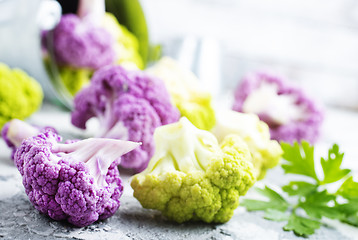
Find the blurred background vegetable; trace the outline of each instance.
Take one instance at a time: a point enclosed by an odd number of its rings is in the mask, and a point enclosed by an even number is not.
[[[0,130],[5,123],[14,118],[22,119],[22,120],[28,117],[33,113],[39,109],[42,103],[43,97],[43,92],[41,87],[39,83],[33,78],[27,75],[26,73],[19,69],[10,69],[7,65],[0,63]]]
[[[209,130],[215,125],[215,113],[213,108],[212,97],[211,93],[205,88],[206,84],[200,84],[196,76],[189,70],[183,67],[176,61],[168,57],[163,57],[153,66],[147,69],[147,72],[163,80],[171,96],[171,100],[175,106],[179,109],[181,116],[185,116],[187,118],[197,127],[204,130]]]

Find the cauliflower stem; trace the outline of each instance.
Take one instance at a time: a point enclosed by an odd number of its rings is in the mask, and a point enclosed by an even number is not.
[[[1,132],[2,137],[6,143],[8,147],[12,150],[11,158],[14,159],[14,155],[16,150],[21,144],[24,139],[34,136],[42,132],[51,131],[55,133],[57,132],[54,128],[46,126],[47,127],[41,127],[33,126],[25,122],[18,119],[12,119],[12,120],[6,123],[3,128]]]
[[[3,137],[12,143],[13,146],[18,147],[19,147],[24,139],[37,135],[40,131],[40,130],[23,121],[17,119],[13,119],[4,126],[3,133]]]
[[[116,160],[120,159],[121,156],[141,145],[138,143],[127,141],[110,139],[100,138],[90,138],[84,140],[75,142],[68,144],[59,143],[55,143],[52,148],[53,153],[58,153],[58,159],[65,158],[72,159],[86,163],[87,167],[89,168],[90,174],[94,179],[96,184],[99,186],[105,186],[109,185],[105,181],[105,177],[111,164]]]

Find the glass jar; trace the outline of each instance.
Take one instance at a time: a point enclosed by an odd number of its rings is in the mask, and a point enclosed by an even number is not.
[[[72,108],[74,93],[70,91],[64,80],[65,76],[69,76],[70,81],[75,81],[79,75],[76,68],[70,73],[74,75],[64,75],[62,70],[63,68],[56,57],[55,51],[54,30],[61,21],[61,17],[68,13],[80,14],[73,1],[37,0],[30,1],[26,0],[0,0],[0,61],[5,63],[12,67],[21,68],[41,83],[44,90],[46,99],[63,105],[69,108]],[[105,5],[106,11],[111,13],[117,20],[122,25],[132,33],[138,41],[138,51],[143,63],[138,67],[143,68],[146,63],[148,55],[148,35],[146,22],[139,0],[106,0]],[[77,4],[100,2],[105,0],[79,0]],[[97,69],[91,69],[88,73],[88,78]],[[63,7],[62,12],[61,3]],[[69,4],[73,6],[66,6]]]

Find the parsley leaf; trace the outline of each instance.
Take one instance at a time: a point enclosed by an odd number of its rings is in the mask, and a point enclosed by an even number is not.
[[[318,186],[310,183],[299,181],[292,181],[287,185],[283,186],[282,189],[284,191],[290,196],[296,196],[294,195],[302,196],[306,195],[313,191],[317,188],[317,187]]]
[[[347,200],[347,203],[341,204],[336,207],[340,210],[339,211],[344,215],[340,218],[341,221],[358,227],[358,198],[351,198]]]
[[[336,206],[343,215],[340,219],[342,221],[353,225],[358,226],[358,200],[351,200],[347,202],[347,203]]]
[[[355,212],[357,212],[358,214],[358,200],[349,200],[348,202],[343,204],[337,205],[337,206],[341,212],[346,213],[344,214],[349,215]]]
[[[354,181],[352,176],[351,176],[342,184],[340,188],[337,192],[337,194],[345,198],[347,201],[346,203],[338,205],[337,207],[344,215],[340,220],[347,223],[358,227],[358,183]]]
[[[340,220],[351,225],[358,227],[358,216],[357,212],[346,216],[344,216],[346,217]]]
[[[344,154],[339,152],[339,148],[337,144],[334,144],[331,149],[329,149],[328,155],[328,159],[321,158],[321,164],[324,174],[324,178],[321,184],[325,184],[335,182],[341,179],[349,173],[351,171],[348,169],[342,169],[340,168],[341,166]]]
[[[292,145],[282,142],[281,146],[284,152],[283,157],[287,162],[286,164],[282,164],[282,168],[284,169],[285,173],[289,173],[303,175],[307,176],[312,178],[318,182],[319,181],[316,174],[314,164],[314,147],[307,142],[302,140],[301,144],[302,148],[301,149],[300,145],[296,142]]]
[[[355,183],[352,176],[351,176],[343,183],[337,193],[342,196],[348,199],[358,199],[358,184],[356,181]]]
[[[335,144],[329,149],[327,158],[321,158],[320,164],[321,170],[324,174],[322,180],[319,179],[315,170],[314,153],[314,147],[307,142],[302,141],[301,146],[297,143],[291,145],[287,143],[280,143],[284,152],[283,157],[286,161],[282,166],[284,172],[304,176],[307,181],[292,181],[286,185],[282,186],[282,190],[290,197],[289,201],[269,187],[256,190],[269,199],[267,201],[248,199],[244,200],[243,205],[250,211],[257,210],[261,210],[265,211],[264,218],[275,221],[289,221],[283,228],[288,231],[293,231],[296,235],[305,237],[315,232],[321,225],[320,218],[325,217],[339,220],[358,227],[358,182],[354,181],[352,176],[349,176],[350,170],[341,168],[344,154],[339,152],[339,147]],[[335,183],[339,183],[343,178],[347,178],[337,191],[331,193],[327,191],[327,184]]]
[[[286,211],[289,205],[287,201],[279,194],[270,188],[266,186],[264,189],[258,188],[254,189],[262,195],[268,198],[268,201],[257,200],[249,199],[244,199],[241,205],[247,207],[245,208],[249,211],[263,210],[270,209],[275,209],[281,211]]]
[[[333,219],[338,219],[342,218],[343,214],[340,210],[340,209],[335,207],[334,201],[336,198],[335,196],[330,194],[325,190],[321,192],[315,192],[311,194],[306,197],[305,201],[300,203],[299,206],[304,209],[308,216],[318,219],[320,219],[324,216]],[[333,203],[329,206],[330,204],[328,203]]]
[[[298,216],[294,213],[290,216],[288,223],[283,227],[284,230],[289,231],[294,231],[297,235],[301,236],[305,236],[313,234],[316,229],[320,228],[321,223],[318,221]]]
[[[280,210],[268,208],[265,212],[264,218],[269,220],[276,221],[287,221],[289,219],[289,215],[285,212],[280,211]]]

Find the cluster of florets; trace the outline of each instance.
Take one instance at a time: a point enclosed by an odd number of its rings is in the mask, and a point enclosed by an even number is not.
[[[14,161],[23,178],[23,184],[29,199],[36,209],[55,220],[67,221],[78,227],[86,226],[98,220],[108,218],[116,212],[120,205],[120,200],[123,190],[122,182],[117,168],[122,155],[136,148],[139,144],[133,142],[101,138],[97,139],[93,138],[82,140],[73,140],[61,143],[62,138],[51,129],[43,130],[36,129],[32,132],[32,126],[22,122],[12,120],[6,132],[8,139],[14,147],[18,146],[14,155]],[[36,133],[34,136],[27,136],[21,132]],[[14,127],[19,131],[13,131]],[[23,138],[21,143],[17,144]]]
[[[134,71],[127,70],[120,66],[107,66],[97,71],[92,78],[90,85],[79,92],[76,96],[74,102],[74,109],[72,113],[72,123],[79,128],[86,129],[86,123],[90,118],[94,117],[98,119],[100,123],[101,129],[98,133],[98,137],[110,138],[134,141],[143,143],[140,147],[124,156],[120,164],[121,166],[139,171],[145,169],[154,151],[153,133],[156,127],[177,121],[179,117],[179,112],[171,103],[168,93],[163,82],[158,79],[140,71]]]
[[[233,107],[234,110],[241,112],[257,114],[261,120],[267,123],[270,128],[271,138],[280,141],[291,142],[305,140],[313,143],[317,140],[320,134],[320,130],[323,120],[323,113],[321,108],[299,88],[291,85],[285,79],[266,73],[256,73],[248,75],[244,78],[235,91],[235,101]]]

